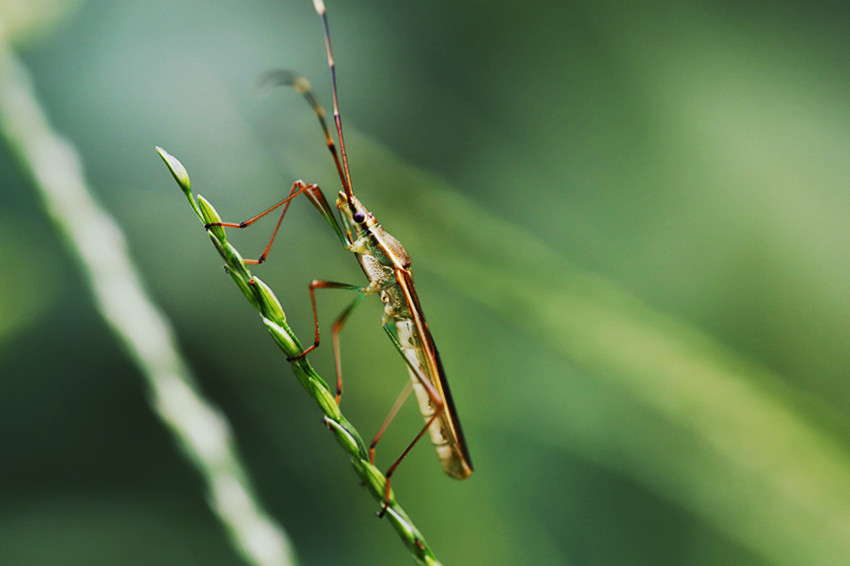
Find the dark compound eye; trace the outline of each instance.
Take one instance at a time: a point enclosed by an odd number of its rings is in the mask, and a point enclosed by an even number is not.
[[[359,224],[364,222],[366,217],[364,213],[360,211],[356,211],[353,215],[352,217],[354,221],[354,222]]]

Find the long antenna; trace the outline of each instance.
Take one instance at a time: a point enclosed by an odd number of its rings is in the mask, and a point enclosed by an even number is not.
[[[290,71],[280,69],[266,72],[260,78],[259,82],[262,87],[286,85],[291,87],[305,98],[312,108],[318,119],[324,134],[327,146],[332,156],[341,181],[343,186],[347,188],[347,183],[344,171],[333,139],[325,117],[325,111],[312,93],[310,83],[303,77]]]
[[[346,151],[343,138],[343,134],[338,102],[338,94],[336,80],[335,65],[331,46],[329,29],[325,6],[323,0],[314,0],[314,4],[316,11],[320,17],[322,22],[328,58],[328,63],[331,74],[334,109],[334,120],[337,130],[344,173],[344,178],[341,178],[350,209],[354,209],[352,201],[353,192]]]

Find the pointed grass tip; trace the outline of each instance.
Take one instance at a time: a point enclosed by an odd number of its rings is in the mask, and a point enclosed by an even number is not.
[[[166,164],[175,180],[187,196],[191,194],[191,185],[188,173],[182,163],[175,157],[159,146],[154,146],[157,152]]]

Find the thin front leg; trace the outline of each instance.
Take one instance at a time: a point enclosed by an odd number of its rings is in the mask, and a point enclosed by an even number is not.
[[[322,194],[317,184],[307,184],[299,180],[294,182],[287,197],[261,213],[247,220],[238,223],[224,222],[213,223],[205,225],[205,229],[214,226],[218,226],[234,228],[246,228],[277,209],[283,206],[281,213],[267,245],[258,259],[246,259],[242,261],[247,264],[260,264],[266,261],[271,247],[275,239],[289,206],[294,198],[302,193],[306,194],[317,208],[321,209],[317,203],[316,193]],[[325,200],[322,195],[321,200]]]

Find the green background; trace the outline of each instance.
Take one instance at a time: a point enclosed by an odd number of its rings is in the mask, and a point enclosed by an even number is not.
[[[412,255],[419,293],[446,367],[477,471],[466,483],[447,479],[425,442],[400,468],[393,484],[402,503],[445,564],[842,565],[850,561],[850,181],[850,23],[846,4],[823,2],[402,2],[328,2],[355,192]],[[295,178],[319,182],[330,195],[339,187],[313,114],[291,91],[260,92],[257,76],[282,66],[305,74],[327,107],[331,96],[320,25],[309,0],[90,2],[51,6],[15,43],[55,128],[78,146],[93,192],[122,225],[148,288],[171,319],[202,388],[227,414],[261,500],[291,535],[303,564],[399,564],[409,560],[393,531],[372,516],[376,510],[260,322],[234,287],[153,147],[160,144],[186,164],[195,190],[211,200],[226,220],[243,220],[281,198]],[[97,313],[85,279],[57,237],[11,152],[3,146],[0,160],[0,565],[241,565],[205,500],[203,484],[149,407],[141,375]],[[311,335],[309,280],[363,281],[359,269],[306,201],[293,207],[268,263],[255,271],[276,290],[298,335]],[[366,436],[376,430],[407,377],[379,326],[380,306],[373,298],[353,316],[343,336],[345,412]],[[421,422],[411,403],[379,448],[378,463],[385,467]],[[260,253],[271,223],[231,237],[247,256]],[[323,331],[351,297],[328,291],[318,298]],[[324,377],[334,373],[330,347],[310,356]],[[5,2],[1,13],[7,27],[22,17],[23,6]]]

